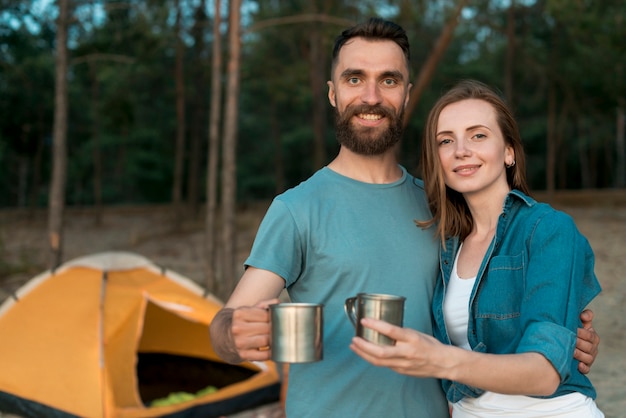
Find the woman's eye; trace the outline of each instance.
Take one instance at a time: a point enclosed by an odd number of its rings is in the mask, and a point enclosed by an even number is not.
[[[452,141],[448,138],[443,138],[445,139],[440,139],[438,143],[440,145],[445,145],[450,143]]]
[[[476,133],[473,137],[473,138],[478,139],[482,139],[486,138],[486,135],[481,133],[477,134]]]

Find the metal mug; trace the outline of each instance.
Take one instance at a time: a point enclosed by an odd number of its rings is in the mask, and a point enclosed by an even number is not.
[[[320,361],[323,357],[323,305],[310,303],[280,303],[269,305],[271,321],[271,335],[270,346],[272,361],[287,363],[302,363]]]
[[[365,317],[379,319],[398,326],[402,326],[403,322],[404,307],[405,297],[385,294],[359,293],[356,297],[351,297],[345,300],[344,308],[347,316],[355,328],[356,335],[372,342],[383,345],[394,345],[396,341],[371,329],[361,326],[361,319]]]

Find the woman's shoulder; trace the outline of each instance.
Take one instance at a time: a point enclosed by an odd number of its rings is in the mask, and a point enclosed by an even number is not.
[[[564,236],[569,236],[573,239],[581,233],[578,229],[572,216],[565,212],[557,209],[548,203],[542,202],[538,202],[531,198],[523,200],[518,200],[514,206],[518,209],[514,211],[514,219],[513,223],[521,227],[532,236],[536,237],[546,237],[554,234],[558,234]]]
[[[544,202],[540,202],[529,196],[517,190],[513,190],[510,195],[511,198],[517,201],[518,211],[526,220],[531,221],[533,220],[538,221],[556,223],[557,225],[574,224],[573,218],[567,213],[561,210],[554,208],[551,204]]]

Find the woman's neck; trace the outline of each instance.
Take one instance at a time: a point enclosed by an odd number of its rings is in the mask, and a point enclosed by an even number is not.
[[[509,187],[478,194],[468,194],[464,196],[469,208],[473,221],[473,227],[470,235],[480,239],[491,239],[495,232],[499,217],[502,212],[504,202],[510,190]]]

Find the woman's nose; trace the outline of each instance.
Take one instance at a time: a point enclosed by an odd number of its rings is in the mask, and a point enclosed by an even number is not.
[[[467,156],[471,154],[471,150],[468,146],[468,144],[466,140],[462,139],[458,139],[455,143],[456,147],[455,148],[455,155],[459,157],[463,157]]]

